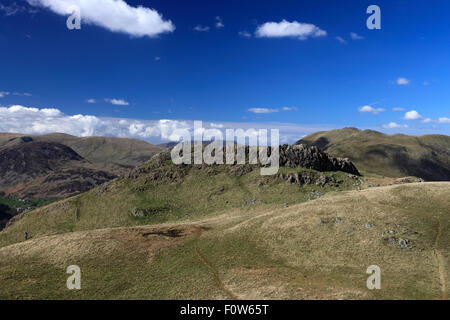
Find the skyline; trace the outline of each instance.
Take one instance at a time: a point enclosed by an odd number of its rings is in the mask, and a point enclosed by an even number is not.
[[[282,5],[260,0],[258,7],[254,2],[160,1],[101,1],[104,11],[82,0],[4,0],[0,6],[0,56],[3,76],[0,80],[0,132],[41,133],[62,132],[80,136],[99,135],[139,138],[155,143],[170,140],[170,130],[187,127],[195,120],[203,121],[212,128],[280,128],[281,142],[291,143],[312,132],[348,127],[414,135],[450,133],[449,85],[448,72],[450,65],[448,58],[450,27],[446,25],[445,14],[450,5],[441,1],[348,1],[344,5],[334,1],[285,1]],[[62,14],[64,7],[78,4],[81,9],[81,30],[69,30],[65,24],[69,14]],[[381,9],[381,30],[370,30],[366,27],[367,7],[376,3]],[[162,136],[163,127],[169,132]]]

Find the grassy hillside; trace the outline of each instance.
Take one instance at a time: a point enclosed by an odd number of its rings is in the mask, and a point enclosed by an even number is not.
[[[132,167],[141,164],[149,159],[153,155],[164,149],[140,140],[134,139],[103,137],[82,137],[82,138],[60,133],[41,135],[31,135],[8,133],[0,133],[0,146],[8,144],[14,143],[13,139],[30,136],[34,141],[53,142],[60,143],[69,146],[84,158],[95,164],[108,165],[112,164]]]
[[[91,193],[28,214],[1,234],[3,246],[0,250],[0,298],[5,299],[78,299],[111,298],[126,299],[322,299],[442,299],[449,295],[450,201],[450,182],[401,185],[328,194],[318,199],[288,206],[276,203],[247,206],[232,206],[225,210],[205,209],[204,214],[173,217],[162,223],[154,219],[152,225],[86,230],[95,225],[99,226],[110,220],[118,224],[126,217],[113,210],[114,202],[107,209],[101,200],[97,212],[88,210],[91,198],[105,196]],[[70,292],[65,286],[68,275],[64,271],[71,264],[78,264],[82,271],[82,290]],[[367,267],[375,264],[381,268],[382,289],[373,291],[366,289]],[[35,230],[33,239],[25,242],[16,235],[39,220],[43,226]],[[68,213],[65,203],[70,206],[78,205],[78,223],[76,219],[77,212]],[[114,193],[125,201],[118,188],[107,191],[111,200]],[[205,198],[214,187],[199,185],[196,190],[205,190]],[[245,182],[242,187],[253,193],[257,189]],[[80,231],[63,233],[69,226]],[[199,200],[192,191],[192,204]],[[147,193],[159,193],[153,189]],[[137,224],[128,220],[128,225]]]
[[[345,128],[326,132],[317,132],[302,139],[297,142],[316,146],[330,154],[336,156],[349,158],[362,171],[368,173],[391,177],[416,176],[431,181],[450,181],[450,137],[441,135],[427,135],[418,137],[399,134],[389,135],[370,130],[361,131],[355,128]]]
[[[173,165],[170,160],[160,163],[157,158],[137,168],[129,177],[122,177],[80,195],[16,217],[16,222],[0,234],[0,246],[22,240],[23,233],[27,232],[34,237],[39,237],[44,235],[112,227],[134,226],[194,219],[209,215],[214,212],[221,212],[238,208],[245,210],[254,207],[262,207],[268,204],[277,204],[288,205],[302,202],[319,197],[328,192],[355,189],[363,183],[363,179],[341,172],[330,172],[322,173],[306,169],[280,168],[279,176],[261,176],[259,169],[243,166],[182,167]],[[296,184],[287,181],[289,176],[297,173],[316,176],[319,185],[311,184],[300,187]]]

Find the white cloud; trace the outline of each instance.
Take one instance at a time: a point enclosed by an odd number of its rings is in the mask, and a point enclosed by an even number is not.
[[[92,104],[96,103],[97,102],[96,99],[90,98],[91,99],[87,99],[86,102]]]
[[[101,120],[95,117],[79,115],[69,116],[64,115],[60,110],[52,108],[46,108],[42,109],[25,107],[19,105],[15,105],[10,107],[0,107],[0,131],[5,132],[14,132],[32,134],[40,134],[54,132],[63,132],[80,136],[87,136],[95,134],[94,127],[101,127]]]
[[[194,30],[197,31],[202,32],[206,32],[210,30],[210,27],[209,26],[205,26],[197,25],[198,26],[194,27]]]
[[[10,92],[6,92],[2,91],[4,92],[0,92],[0,98],[2,98],[10,94]]]
[[[35,13],[36,11],[37,10],[32,10],[22,5],[20,5],[15,2],[11,3],[13,4],[8,5],[4,5],[0,3],[0,12],[3,12],[5,16],[11,16],[24,12]]]
[[[411,81],[403,77],[401,77],[396,80],[396,84],[401,85],[408,85],[410,82]]]
[[[216,19],[216,28],[223,28],[224,26],[223,21],[221,17],[218,16],[214,19]]]
[[[282,37],[292,37],[297,38],[301,40],[305,40],[310,37],[317,37],[326,36],[327,32],[321,29],[313,24],[298,22],[296,21],[290,22],[286,20],[282,20],[281,22],[267,22],[263,24],[258,27],[255,33],[257,37],[279,38]]]
[[[245,31],[242,31],[238,32],[239,36],[246,38],[251,38],[252,36],[249,32]]]
[[[431,84],[430,83],[429,81],[423,81],[422,84],[423,86],[427,86]]]
[[[446,117],[440,117],[438,120],[439,124],[440,123],[450,124],[450,118]]]
[[[13,92],[13,95],[18,96],[25,96],[29,97],[33,95],[31,94],[26,92],[22,93],[18,92]]]
[[[406,112],[403,118],[405,120],[417,120],[422,118],[422,117],[417,111],[414,110]]]
[[[383,128],[388,129],[405,128],[409,127],[407,126],[409,125],[404,125],[398,124],[394,122],[389,122],[391,123],[382,126]]]
[[[180,130],[186,129],[193,133],[193,120],[144,120],[113,118],[102,118],[91,115],[67,115],[57,109],[46,108],[42,109],[20,106],[12,106],[10,107],[0,107],[0,132],[12,132],[28,134],[42,134],[58,132],[79,136],[106,136],[143,139],[152,143],[159,143],[167,141],[177,141],[180,137]],[[220,130],[224,133],[226,129],[241,129],[245,130],[276,129],[280,130],[280,143],[293,143],[303,136],[314,132],[332,130],[340,127],[329,125],[306,125],[286,123],[268,122],[261,123],[251,122],[203,122],[203,127]],[[449,118],[441,118],[442,123],[448,123]],[[441,133],[443,131],[435,131]]]
[[[423,123],[429,123],[436,122],[430,118],[426,118],[421,121]]]
[[[81,18],[83,23],[91,24],[102,27],[110,31],[128,34],[137,37],[154,37],[160,34],[174,31],[175,27],[170,20],[164,20],[161,14],[155,10],[141,6],[135,7],[130,6],[123,0],[28,0],[28,3],[33,6],[41,6],[49,9],[55,13],[61,15],[69,15],[68,8],[74,5],[79,7],[81,11]]]
[[[291,107],[285,106],[280,109],[276,108],[251,108],[246,111],[251,112],[257,114],[263,114],[276,113],[282,111],[296,111],[299,109],[296,107]]]
[[[251,108],[247,111],[258,114],[262,114],[275,113],[280,111],[278,109],[264,108]]]
[[[406,109],[399,107],[395,107],[391,109],[394,111],[403,111]]]
[[[222,124],[210,123],[210,126],[213,128],[222,128],[225,126]]]
[[[343,44],[347,44],[347,41],[341,37],[340,36],[336,36],[335,39],[339,42]]]
[[[110,103],[114,105],[126,106],[130,105],[128,104],[130,103],[122,99],[107,99],[109,98],[105,99],[105,101]]]
[[[365,105],[367,106],[363,106],[358,109],[360,113],[371,113],[375,115],[381,112],[383,112],[386,110],[382,108],[375,108],[369,105]]]
[[[299,109],[296,107],[286,107],[288,106],[284,107],[281,109],[284,111],[296,111]]]
[[[365,38],[353,32],[351,32],[350,35],[351,39],[354,40],[361,40]]]

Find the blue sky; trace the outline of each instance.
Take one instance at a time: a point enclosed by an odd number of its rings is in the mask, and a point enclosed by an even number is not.
[[[123,13],[108,13],[108,6],[114,6],[114,0],[103,0],[106,10],[98,10],[84,5],[82,0],[53,0],[2,0],[0,7],[0,56],[1,66],[0,89],[0,130],[39,133],[56,130],[79,135],[98,134],[139,137],[157,142],[156,131],[130,130],[130,124],[142,124],[144,129],[156,125],[160,119],[183,121],[201,120],[221,125],[246,128],[252,126],[290,128],[287,141],[292,142],[311,131],[349,126],[374,129],[389,133],[425,134],[430,133],[449,134],[450,130],[450,26],[448,22],[449,2],[444,0],[416,1],[369,1],[359,0],[337,1],[295,1],[236,0],[184,1],[166,0],[139,1],[125,0]],[[130,31],[127,14],[140,5],[152,9],[160,15],[157,19]],[[67,15],[57,12],[61,2],[81,4],[81,30],[68,30],[66,26]],[[366,9],[371,3],[381,7],[381,30],[368,30]],[[281,24],[284,20],[291,29],[311,23],[319,32],[306,33],[303,38],[283,34]],[[119,128],[113,126],[121,119],[130,119]],[[65,126],[57,127],[60,117],[64,119]],[[41,110],[56,109],[53,113]],[[273,33],[281,30],[277,38]]]

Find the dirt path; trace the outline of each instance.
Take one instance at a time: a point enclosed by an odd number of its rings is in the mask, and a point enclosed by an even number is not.
[[[196,254],[201,263],[204,265],[213,272],[215,278],[218,285],[230,298],[235,300],[239,300],[239,298],[235,295],[228,289],[225,286],[220,278],[219,272],[207,261],[205,257],[203,257],[198,248],[198,241],[201,236],[203,233],[203,229],[200,227],[196,227],[195,238],[196,238],[195,251]]]
[[[434,244],[434,251],[436,258],[438,266],[440,281],[441,285],[442,299],[446,301],[446,288],[445,267],[445,260],[443,256],[438,249],[438,244],[440,239],[441,231],[441,223],[439,217],[438,220],[437,232]]]

